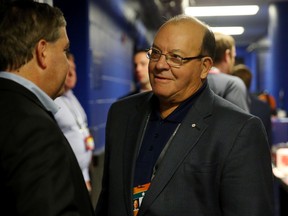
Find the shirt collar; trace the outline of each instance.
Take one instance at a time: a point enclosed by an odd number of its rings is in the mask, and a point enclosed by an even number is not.
[[[32,82],[22,77],[9,72],[0,71],[0,77],[14,81],[21,85],[36,95],[36,96],[48,111],[52,112],[55,115],[58,110],[59,109],[52,99],[42,90],[36,85]]]
[[[180,104],[171,114],[164,119],[166,121],[178,122],[181,123],[188,111],[192,106],[196,99],[200,94],[206,88],[207,84],[207,80],[205,80],[201,88],[191,96]],[[150,119],[153,120],[161,120],[159,109],[158,110],[159,104],[159,100],[157,99],[155,100],[151,100],[154,101],[153,106],[154,107],[152,111]]]
[[[215,67],[212,67],[209,72],[211,74],[218,74],[222,72],[217,68]]]

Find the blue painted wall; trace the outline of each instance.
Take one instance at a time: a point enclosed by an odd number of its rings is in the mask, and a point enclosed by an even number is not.
[[[116,100],[131,90],[134,86],[132,56],[135,48],[142,47],[149,47],[143,26],[129,21],[124,17],[121,6],[121,1],[93,0],[83,0],[76,6],[60,0],[54,0],[54,5],[60,8],[63,12],[67,21],[67,31],[71,46],[71,51],[75,56],[77,68],[78,81],[74,91],[86,111],[88,118],[88,122],[95,140],[96,146],[95,154],[101,153],[104,149],[106,120],[109,107]]]
[[[288,8],[288,1],[282,2],[276,2],[270,5],[269,10],[269,39],[271,42],[271,51],[269,69],[269,82],[267,82],[267,86],[276,97],[278,106],[283,109],[288,110],[288,87],[287,83],[288,79],[288,54],[287,56],[288,44],[287,40],[288,38],[288,20],[287,16]],[[284,94],[282,99],[281,95],[282,92]]]

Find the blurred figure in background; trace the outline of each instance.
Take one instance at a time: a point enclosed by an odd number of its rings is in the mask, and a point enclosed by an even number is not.
[[[149,80],[148,67],[149,60],[147,57],[147,51],[143,49],[140,49],[135,52],[133,57],[134,67],[134,78],[136,81],[136,89],[130,92],[126,95],[121,97],[121,98],[138,93],[151,90],[151,85]]]
[[[237,64],[239,65],[234,66],[231,74],[240,78],[241,78],[246,86],[248,94],[248,104],[251,115],[252,114],[259,117],[262,121],[265,127],[270,145],[272,144],[272,124],[271,119],[272,115],[271,114],[271,110],[269,104],[266,102],[261,101],[256,95],[254,95],[250,92],[250,88],[252,79],[252,74],[250,70],[246,65],[242,64]]]
[[[268,92],[264,91],[259,94],[258,95],[258,99],[260,99],[260,100],[269,104],[272,116],[277,116],[277,106],[275,98],[270,94]]]
[[[94,142],[93,138],[90,133],[88,128],[87,117],[85,112],[80,103],[74,94],[72,90],[75,86],[77,81],[76,66],[75,62],[74,57],[70,52],[67,55],[69,62],[69,71],[66,78],[64,87],[65,91],[63,95],[55,99],[55,103],[60,107],[59,111],[56,113],[55,118],[57,121],[66,138],[67,138],[76,156],[84,177],[88,191],[91,192],[91,185],[90,181],[89,168],[92,158],[92,151],[94,148]]]
[[[232,76],[230,74],[235,63],[236,52],[235,41],[233,37],[229,35],[225,35],[221,33],[214,33],[216,42],[216,47],[213,66],[209,72],[208,77],[208,82],[211,89],[218,95],[231,102],[235,104],[249,113],[249,109],[247,101],[247,91],[245,86],[243,82],[240,78]]]

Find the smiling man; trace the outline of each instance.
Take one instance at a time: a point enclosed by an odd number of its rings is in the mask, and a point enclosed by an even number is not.
[[[141,216],[202,216],[213,215],[222,216],[245,216],[249,215],[258,216],[273,216],[273,190],[270,152],[264,127],[259,118],[251,115],[229,102],[213,93],[207,82],[207,75],[213,64],[213,56],[215,48],[215,40],[214,35],[206,25],[192,17],[181,15],[172,18],[162,25],[156,35],[153,43],[147,54],[149,60],[149,73],[152,91],[143,93],[116,102],[110,107],[106,128],[105,162],[102,186],[102,190],[96,210],[98,216],[136,215]],[[135,200],[139,201],[139,211],[133,211],[133,204]]]

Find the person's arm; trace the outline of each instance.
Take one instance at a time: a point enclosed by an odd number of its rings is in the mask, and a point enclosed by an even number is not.
[[[221,208],[223,211],[223,215],[228,216],[232,216],[236,215],[241,216],[273,216],[273,179],[269,145],[265,134],[265,130],[263,125],[257,117],[251,117],[244,126],[236,138],[230,153],[226,159],[226,161],[223,172],[223,176],[220,188],[221,204]]]
[[[69,142],[74,152],[82,172],[88,190],[91,191],[89,168],[92,158],[92,151],[86,149],[85,139],[85,135],[83,129],[81,131],[77,121],[76,116],[77,110],[73,111],[72,109],[77,109],[73,106],[72,102],[63,96],[56,98],[55,102],[60,108],[58,112],[54,116],[60,128]],[[83,113],[83,121],[86,120],[86,116],[85,112],[81,110]]]
[[[44,118],[40,115],[35,115],[25,119],[15,118],[19,120],[13,126],[11,133],[11,137],[8,141],[9,148],[6,149],[6,160],[5,164],[10,164],[5,168],[9,178],[8,182],[11,189],[11,193],[15,194],[15,206],[17,206],[17,211],[19,215],[24,216],[74,216],[80,215],[75,202],[75,195],[76,195],[71,177],[72,168],[68,150],[69,145],[55,123],[50,117]]]
[[[232,76],[230,76],[231,78],[233,77],[233,80],[232,80],[228,83],[224,98],[231,102],[235,104],[244,110],[248,112],[250,112],[248,104],[248,93],[245,85],[241,79],[237,77]]]

